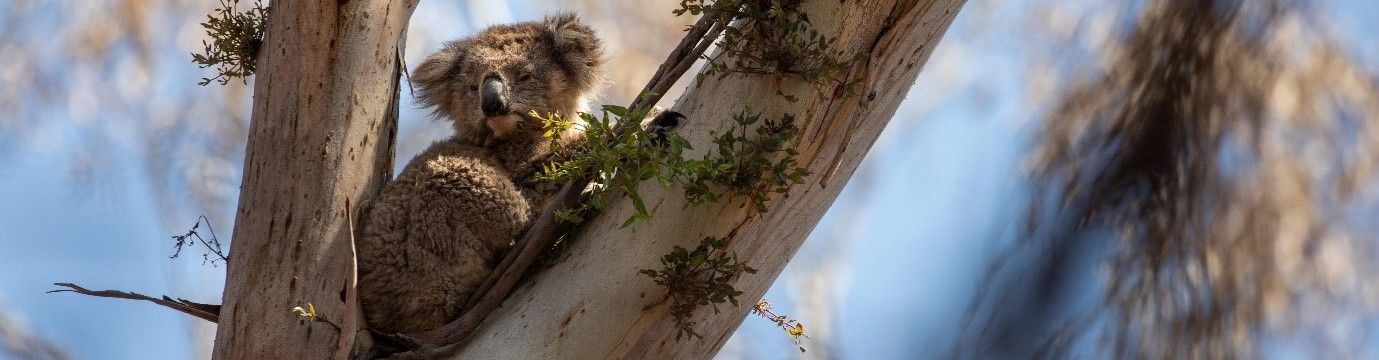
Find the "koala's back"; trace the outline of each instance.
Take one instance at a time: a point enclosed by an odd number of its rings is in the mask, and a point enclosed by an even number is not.
[[[359,294],[369,325],[374,329],[391,332],[412,332],[435,328],[458,316],[461,306],[489,274],[498,254],[509,247],[531,219],[531,207],[519,186],[515,185],[504,168],[479,148],[452,140],[436,144],[413,160],[364,210],[357,245],[357,257],[359,264]]]

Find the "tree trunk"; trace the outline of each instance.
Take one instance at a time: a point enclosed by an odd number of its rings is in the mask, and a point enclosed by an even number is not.
[[[360,200],[374,195],[390,177],[396,129],[399,82],[399,45],[417,0],[357,0],[349,1],[273,1],[255,83],[253,108],[242,185],[213,357],[220,359],[344,359],[353,345],[357,329],[354,257],[350,221]],[[307,322],[290,310],[311,303],[324,322]]]
[[[687,207],[680,189],[663,189],[649,182],[639,190],[653,212],[653,219],[624,229],[619,225],[632,211],[628,201],[613,202],[605,214],[590,222],[558,263],[527,280],[474,335],[470,344],[459,352],[458,358],[511,359],[711,358],[743,320],[754,300],[763,295],[839,193],[913,84],[921,68],[965,1],[961,0],[882,0],[843,2],[831,0],[809,0],[805,6],[815,27],[836,37],[845,54],[868,54],[852,65],[847,77],[861,80],[859,96],[843,97],[839,88],[824,89],[830,97],[820,98],[813,87],[794,81],[777,82],[774,77],[712,77],[687,92],[674,107],[691,119],[682,133],[702,150],[708,147],[711,134],[728,126],[730,115],[750,106],[770,116],[796,114],[800,131],[800,162],[812,172],[804,184],[793,187],[788,198],[778,198],[769,204],[770,212],[754,217],[738,200],[710,206]],[[663,300],[665,290],[637,270],[660,268],[659,259],[676,245],[691,248],[706,236],[731,236],[729,249],[759,273],[742,277],[734,286],[743,291],[741,307],[723,306],[719,314],[706,305],[695,312],[696,330],[705,338],[676,340],[676,330]],[[794,103],[786,102],[776,89],[801,99]]]

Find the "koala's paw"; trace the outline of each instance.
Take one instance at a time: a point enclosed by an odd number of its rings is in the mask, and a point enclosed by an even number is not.
[[[663,110],[658,107],[651,112],[655,115],[651,119],[644,124],[644,129],[649,132],[655,134],[655,143],[659,145],[664,145],[667,140],[667,134],[679,128],[682,123],[687,119],[683,114],[673,110]]]

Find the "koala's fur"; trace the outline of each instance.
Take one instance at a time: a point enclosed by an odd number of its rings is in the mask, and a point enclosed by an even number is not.
[[[422,104],[434,108],[437,115],[452,121],[457,135],[435,144],[410,161],[398,177],[362,209],[356,243],[359,272],[359,296],[369,328],[386,332],[414,332],[436,328],[459,316],[462,306],[558,187],[533,181],[533,175],[562,148],[579,137],[577,133],[563,134],[554,153],[539,121],[528,116],[530,112],[572,115],[581,109],[602,78],[603,48],[591,29],[571,14],[551,16],[542,21],[491,27],[472,37],[451,42],[416,68],[412,79]],[[505,82],[512,114],[505,117],[486,116],[480,105],[479,84],[496,75]]]

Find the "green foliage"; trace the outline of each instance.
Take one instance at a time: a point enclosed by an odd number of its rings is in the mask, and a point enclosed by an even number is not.
[[[711,75],[721,79],[733,74],[764,75],[794,78],[814,87],[818,97],[839,96],[847,99],[856,96],[862,79],[847,81],[848,65],[865,55],[846,56],[838,48],[836,38],[826,37],[814,29],[807,14],[800,7],[803,0],[682,0],[674,15],[714,13],[736,22],[724,29],[722,38],[717,45],[720,51],[707,65],[697,81],[701,82]],[[701,204],[720,201],[724,196],[742,195],[758,214],[767,211],[766,203],[773,194],[786,194],[792,185],[802,183],[809,172],[798,165],[794,143],[799,131],[792,115],[786,114],[778,120],[766,118],[748,109],[734,116],[734,126],[721,133],[712,141],[718,148],[703,159],[677,163],[677,178],[683,184],[689,204]],[[671,312],[680,334],[698,335],[693,331],[694,322],[689,318],[696,306],[721,303],[725,297],[729,300],[741,293],[733,290],[730,283],[736,276],[686,276],[679,270],[699,261],[696,254],[704,256],[722,247],[723,240],[708,238],[692,253],[678,247],[661,260],[665,268],[659,271],[642,270],[665,287],[673,302]],[[797,321],[771,312],[768,304],[763,298],[753,311],[782,327],[801,351],[800,338],[804,336],[804,326]],[[683,287],[686,278],[703,279],[720,289],[718,293]],[[778,88],[776,94],[791,103],[800,100]],[[829,85],[839,86],[834,90],[826,90]],[[737,265],[735,255],[730,263]],[[666,274],[681,274],[677,278]]]
[[[559,210],[556,217],[568,224],[578,224],[605,206],[610,191],[620,191],[634,203],[635,213],[623,222],[623,227],[651,217],[636,187],[640,182],[653,179],[663,186],[679,183],[685,188],[685,195],[691,205],[716,202],[725,197],[739,195],[746,197],[757,213],[765,212],[770,195],[788,192],[791,185],[801,183],[808,172],[798,166],[793,143],[798,130],[791,115],[774,120],[746,110],[734,116],[734,124],[713,140],[718,149],[697,160],[685,160],[682,155],[691,145],[677,134],[654,134],[634,125],[620,131],[619,121],[638,123],[647,114],[633,113],[622,107],[605,105],[599,116],[581,112],[579,123],[557,115],[532,114],[543,121],[546,137],[554,139],[569,129],[579,127],[586,139],[574,144],[566,161],[544,165],[537,179],[554,182],[564,182],[586,177],[591,178],[590,194],[577,208]],[[756,273],[753,269],[739,262],[735,254],[725,254],[726,239],[706,237],[692,250],[677,246],[661,259],[662,269],[640,271],[667,289],[667,297],[677,329],[677,340],[686,336],[699,337],[694,328],[693,311],[703,305],[716,306],[726,302],[738,306],[736,297],[743,294],[732,285],[744,273]],[[802,333],[803,327],[788,329]],[[544,257],[553,258],[551,249]]]
[[[263,43],[268,8],[263,6],[261,0],[255,0],[252,7],[244,11],[237,10],[239,0],[220,0],[220,7],[214,10],[201,25],[205,29],[210,41],[202,40],[204,49],[202,54],[192,53],[193,61],[202,68],[216,66],[217,76],[209,78],[202,78],[198,84],[203,86],[215,81],[224,86],[235,77],[247,82],[247,77],[253,75],[256,69],[257,56]]]
[[[798,131],[793,116],[786,115],[780,119],[764,118],[758,113],[747,111],[734,115],[734,124],[713,140],[716,150],[697,160],[684,159],[683,151],[691,148],[687,140],[675,134],[654,134],[635,126],[621,132],[615,131],[618,121],[640,121],[646,114],[630,114],[627,109],[617,106],[605,106],[600,116],[580,113],[581,124],[556,115],[532,115],[542,120],[546,129],[545,136],[552,138],[578,125],[583,132],[586,140],[574,144],[567,159],[561,162],[545,164],[537,176],[538,180],[560,183],[584,177],[592,179],[588,198],[576,208],[557,210],[556,217],[568,224],[580,224],[590,213],[600,211],[607,203],[608,190],[616,190],[627,195],[634,205],[634,214],[624,221],[623,227],[650,218],[650,214],[636,187],[643,181],[654,180],[663,186],[678,183],[684,187],[689,204],[696,205],[717,202],[726,197],[743,196],[758,214],[767,211],[767,203],[774,194],[787,194],[791,186],[802,182],[809,172],[799,166],[793,144]]]
[[[841,81],[851,62],[864,54],[847,57],[838,47],[836,38],[824,36],[812,26],[808,14],[800,9],[803,0],[723,0],[710,3],[705,0],[682,0],[680,9],[673,11],[677,15],[688,13],[696,15],[706,12],[723,12],[738,20],[737,25],[724,28],[722,40],[717,44],[721,52],[707,66],[699,81],[706,76],[726,77],[735,74],[791,76],[817,88]],[[848,96],[854,96],[857,81],[844,86]],[[778,95],[791,102],[798,101],[796,97],[777,91]],[[832,92],[818,91],[819,97],[827,96]]]
[[[687,335],[691,337],[703,337],[694,331],[695,322],[692,317],[694,311],[700,305],[710,305],[718,313],[718,305],[726,302],[738,307],[737,297],[743,293],[733,287],[733,283],[744,273],[753,274],[756,270],[739,262],[735,254],[726,254],[723,250],[726,246],[727,240],[707,236],[692,251],[676,245],[672,252],[663,256],[661,262],[664,268],[660,270],[642,269],[641,273],[654,279],[657,284],[664,286],[667,290],[667,299],[670,303],[670,314],[674,319],[677,330],[677,340]]]
[[[640,220],[649,220],[650,214],[637,189],[640,182],[653,179],[664,186],[670,186],[675,175],[674,166],[681,162],[680,155],[689,146],[687,141],[675,134],[666,134],[666,141],[662,142],[659,135],[645,131],[638,126],[627,126],[625,130],[618,131],[618,122],[627,121],[639,123],[646,113],[632,113],[622,106],[603,106],[600,117],[585,113],[579,114],[582,124],[556,115],[532,115],[543,120],[548,138],[555,138],[568,129],[579,125],[585,137],[584,141],[576,142],[568,151],[572,152],[565,161],[545,164],[537,176],[538,180],[561,183],[587,177],[591,179],[589,196],[578,208],[558,210],[556,216],[565,223],[581,223],[589,213],[601,210],[607,202],[608,191],[615,190],[625,193],[632,201],[636,212],[623,222],[624,228]]]
[[[746,197],[757,214],[768,211],[766,203],[774,193],[788,196],[788,190],[793,185],[803,183],[803,178],[810,173],[798,164],[794,141],[799,131],[792,115],[785,115],[779,120],[767,118],[763,120],[760,114],[746,110],[732,117],[736,126],[723,132],[712,141],[717,146],[716,151],[699,160],[685,161],[679,167],[679,177],[684,185],[686,198],[694,205],[716,202],[725,196],[740,195]]]

